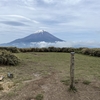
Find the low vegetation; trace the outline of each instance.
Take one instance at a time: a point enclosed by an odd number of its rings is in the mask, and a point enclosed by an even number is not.
[[[38,94],[37,96],[36,94],[35,100],[43,100],[43,95],[42,94]]]
[[[16,47],[0,47],[0,50],[4,51],[2,50],[4,50],[14,53],[19,53],[20,52],[18,48]]]
[[[69,86],[70,84],[70,79],[66,80],[61,80],[61,82],[65,85]]]
[[[85,80],[84,79],[83,84],[88,85],[91,83],[89,80]]]
[[[13,54],[9,53],[11,52],[6,51],[2,51],[0,55],[0,65],[12,65],[13,66],[18,65],[20,61],[19,61],[18,57]]]
[[[68,53],[73,52],[82,54],[87,55],[93,56],[100,57],[100,48],[90,48],[92,49],[88,48],[83,48],[85,47],[81,48],[64,48],[66,47],[62,48],[53,47],[43,48],[24,48],[10,47],[0,47],[0,50],[5,50],[9,51],[13,53],[17,53],[21,52],[25,53],[26,52],[64,52]]]

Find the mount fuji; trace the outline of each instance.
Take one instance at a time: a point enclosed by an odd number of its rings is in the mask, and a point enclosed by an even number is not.
[[[34,33],[27,36],[23,38],[17,39],[8,43],[1,44],[1,46],[10,46],[23,47],[38,47],[37,44],[41,42],[51,43],[62,42],[64,41],[56,37],[48,32],[43,30],[38,30],[40,31],[37,31]]]

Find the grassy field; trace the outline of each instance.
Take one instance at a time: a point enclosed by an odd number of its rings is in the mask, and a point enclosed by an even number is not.
[[[63,73],[62,75],[66,77],[66,76],[69,77],[70,73],[69,75],[70,67],[70,54],[68,53],[18,53],[17,55],[21,60],[21,64],[19,66],[13,67],[6,67],[8,72],[10,71],[10,72],[12,71],[13,73],[17,73],[17,76],[15,77],[21,77],[20,73],[24,77],[28,77],[28,75],[31,79],[32,78],[31,75],[32,73],[36,73],[36,72],[41,74],[42,75],[48,74],[51,71],[56,71]],[[98,57],[93,57],[84,55],[76,54],[75,55],[75,76],[76,78],[80,78],[81,80],[81,78],[91,80],[96,79],[100,79],[100,58]]]
[[[59,76],[59,80],[69,80],[70,78],[70,54],[68,53],[56,53],[50,52],[46,53],[42,52],[33,52],[29,53],[16,53],[15,55],[19,57],[21,61],[21,63],[17,66],[1,66],[0,69],[0,75],[3,75],[5,77],[3,81],[5,83],[10,82],[14,83],[10,86],[11,88],[11,92],[8,88],[6,89],[5,87],[6,92],[4,91],[3,91],[1,96],[1,100],[6,100],[9,96],[10,99],[7,100],[18,100],[16,99],[12,99],[10,97],[12,97],[20,91],[25,85],[24,83],[30,82],[40,78],[43,77],[45,78],[55,73]],[[100,81],[100,58],[98,57],[93,57],[79,54],[75,54],[75,80],[79,80],[83,82],[86,81],[91,82],[91,83],[95,81]],[[12,79],[8,79],[7,77],[7,73],[10,72],[14,74],[14,78]],[[25,100],[32,100],[30,99],[22,99]],[[60,99],[63,100],[67,100],[65,99]],[[53,99],[51,100],[55,100],[57,99]],[[90,99],[86,99],[84,100],[88,100]],[[98,100],[100,99],[96,99],[94,100]],[[99,85],[98,88],[100,88]],[[82,100],[84,99],[79,99]],[[72,100],[71,98],[70,100]],[[77,100],[79,100],[78,98]]]

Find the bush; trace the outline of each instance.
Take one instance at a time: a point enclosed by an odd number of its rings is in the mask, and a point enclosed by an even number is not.
[[[20,60],[18,59],[19,58],[14,55],[6,51],[5,51],[1,53],[0,58],[0,65],[13,65],[14,66],[19,64]]]
[[[5,50],[9,51],[13,53],[19,53],[21,51],[16,47],[0,47],[0,50]]]
[[[13,53],[19,53],[20,52],[18,48],[16,47],[8,47],[8,51],[12,52]]]
[[[81,50],[82,54],[89,55],[90,55],[90,49],[86,48],[85,48]]]

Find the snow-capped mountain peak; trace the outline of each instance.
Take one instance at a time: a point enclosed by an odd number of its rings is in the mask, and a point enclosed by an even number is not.
[[[39,30],[34,33],[35,34],[42,33],[42,34],[46,31],[42,30]]]

